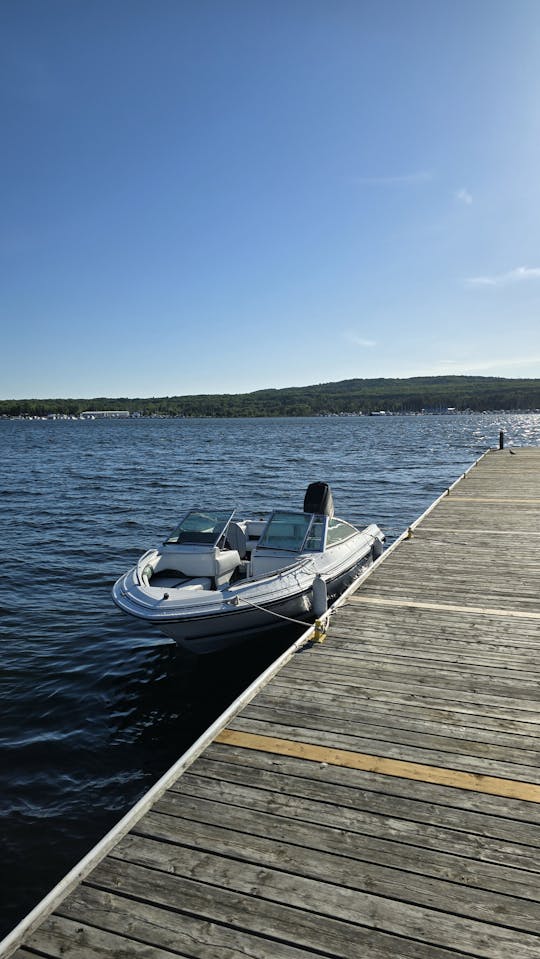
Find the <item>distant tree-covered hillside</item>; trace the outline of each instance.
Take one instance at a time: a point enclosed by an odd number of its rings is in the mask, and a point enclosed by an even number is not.
[[[0,416],[42,416],[54,413],[77,415],[86,410],[124,409],[144,415],[227,417],[252,416],[305,416],[338,413],[370,413],[382,410],[395,413],[445,410],[451,406],[459,411],[509,410],[513,411],[540,409],[540,379],[511,379],[496,377],[457,376],[399,378],[353,379],[304,387],[259,390],[251,393],[134,398],[30,399],[0,401]]]

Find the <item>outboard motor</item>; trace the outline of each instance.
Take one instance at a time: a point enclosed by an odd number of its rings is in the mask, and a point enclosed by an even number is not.
[[[312,513],[332,517],[334,514],[333,496],[329,485],[321,482],[310,483],[307,489],[304,500],[303,512]]]

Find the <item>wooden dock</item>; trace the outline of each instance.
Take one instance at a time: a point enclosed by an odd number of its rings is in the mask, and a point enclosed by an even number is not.
[[[540,449],[490,451],[389,550],[356,592],[332,615],[326,643],[292,651],[244,697],[198,746],[178,763],[124,821],[0,947],[0,956],[80,959],[201,957],[205,959],[340,957],[347,959],[540,959]]]

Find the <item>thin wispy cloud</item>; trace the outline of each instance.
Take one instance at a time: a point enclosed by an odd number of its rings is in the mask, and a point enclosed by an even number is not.
[[[354,345],[365,348],[370,348],[376,346],[376,341],[366,338],[360,336],[354,333],[346,333],[345,338],[348,342]]]
[[[467,278],[465,282],[468,286],[485,287],[494,287],[517,283],[529,280],[540,279],[540,267],[529,267],[521,266],[504,273],[471,277]]]
[[[470,192],[466,188],[461,188],[455,192],[454,196],[457,201],[465,205],[471,205],[473,201],[473,198]]]
[[[540,355],[534,355],[526,357],[481,359],[477,361],[471,360],[448,359],[434,362],[428,366],[406,368],[383,374],[403,377],[447,375],[485,375],[510,376],[518,375],[521,369],[527,369],[527,376],[538,376],[540,372]],[[538,372],[533,371],[538,366]]]
[[[367,186],[402,186],[419,184],[433,180],[433,174],[429,171],[417,171],[406,174],[400,174],[384,176],[360,176],[354,177],[354,182],[360,185]]]
[[[531,365],[540,363],[540,356],[529,356],[525,357],[488,359],[476,362],[453,360],[441,361],[436,368],[436,372],[442,374],[471,374],[507,370],[514,370],[523,367],[530,367]]]

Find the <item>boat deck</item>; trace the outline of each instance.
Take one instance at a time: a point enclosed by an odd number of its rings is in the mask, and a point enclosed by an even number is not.
[[[352,959],[508,959],[537,959],[540,955],[540,600],[540,449],[488,452],[378,563],[362,585],[332,617],[326,642],[299,650],[214,739],[190,767],[152,795],[150,806],[114,844],[113,837],[49,903],[50,916],[39,915],[7,944],[17,959],[34,957],[171,959],[175,957],[289,959],[318,956]]]

